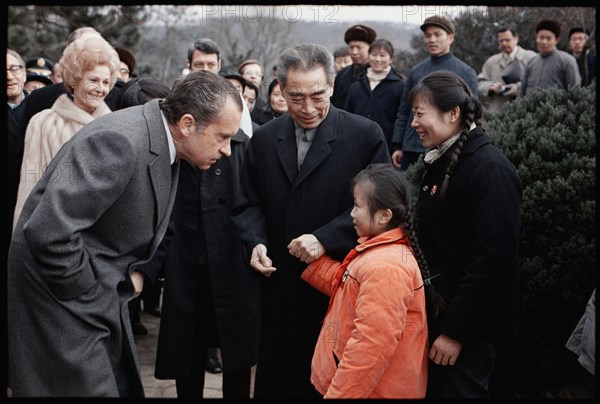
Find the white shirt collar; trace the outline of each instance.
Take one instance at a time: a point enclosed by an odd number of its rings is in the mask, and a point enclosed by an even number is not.
[[[457,134],[449,138],[436,147],[435,147],[427,152],[424,157],[424,162],[430,164],[437,160],[440,157],[457,141],[462,133],[462,131]],[[476,128],[476,123],[471,123],[469,131],[471,131]]]
[[[175,161],[176,157],[176,151],[174,143],[170,129],[168,123],[164,114],[162,111],[160,111],[162,120],[164,125],[167,136],[168,143],[170,156],[170,161],[172,165]]]

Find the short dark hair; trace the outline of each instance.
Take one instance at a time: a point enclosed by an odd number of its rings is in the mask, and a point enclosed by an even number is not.
[[[170,88],[158,79],[151,77],[137,77],[127,82],[121,89],[121,91],[117,100],[117,109],[121,109],[137,105],[142,105],[151,100],[158,98],[164,98],[168,95]]]
[[[393,46],[389,40],[383,39],[379,38],[381,39],[376,39],[369,47],[369,54],[372,50],[379,49],[383,49],[390,54],[392,60],[393,62],[394,56],[394,50]]]
[[[219,61],[220,59],[220,50],[218,46],[212,39],[208,38],[202,38],[195,41],[192,45],[188,50],[188,60],[191,65],[193,53],[197,50],[203,53],[210,54],[216,54]]]
[[[342,46],[338,48],[333,52],[334,59],[340,57],[350,56],[348,46]]]
[[[496,31],[496,34],[502,33],[508,31],[510,31],[514,37],[518,37],[518,34],[516,29],[516,25],[512,23],[511,23],[500,26]]]
[[[176,81],[166,98],[160,101],[160,106],[169,124],[174,124],[179,121],[184,114],[191,114],[194,118],[200,127],[205,127],[216,118],[225,104],[229,97],[238,105],[240,112],[243,109],[242,100],[236,87],[226,79],[209,71],[195,71],[190,73],[182,79]]]
[[[582,27],[574,27],[569,30],[569,36],[568,34],[569,40],[573,33],[583,33],[587,35],[585,36],[589,36],[590,34],[589,30],[585,29]]]

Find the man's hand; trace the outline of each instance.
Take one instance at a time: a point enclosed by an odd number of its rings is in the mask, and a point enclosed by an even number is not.
[[[288,246],[288,252],[303,262],[308,264],[325,254],[325,248],[313,234],[305,234],[292,240]]]
[[[441,334],[435,339],[430,348],[429,359],[438,365],[446,366],[447,365],[454,366],[462,350],[462,343],[443,334]]]
[[[505,97],[516,97],[518,93],[519,89],[519,83],[514,83],[510,84],[505,85],[506,90],[501,94]]]
[[[143,289],[144,283],[144,274],[138,271],[133,271],[131,275],[132,282],[134,286],[134,298],[136,298],[139,296]]]
[[[276,271],[276,268],[272,266],[272,261],[267,255],[267,250],[266,246],[262,244],[258,244],[253,248],[250,262],[250,266],[255,270],[263,274],[264,276],[269,277],[272,272]]]
[[[396,168],[400,168],[401,164],[401,161],[403,153],[402,150],[395,150],[392,155],[391,157],[392,163]]]

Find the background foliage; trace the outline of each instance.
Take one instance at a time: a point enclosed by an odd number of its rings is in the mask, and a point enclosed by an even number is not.
[[[528,100],[521,100],[507,105],[503,115],[487,116],[487,128],[492,139],[515,165],[522,180],[524,189],[522,210],[521,257],[521,335],[518,348],[523,355],[517,359],[522,377],[548,389],[559,387],[579,366],[572,353],[563,347],[583,313],[596,282],[596,95],[594,85],[572,90],[548,90]]]
[[[327,23],[326,14],[321,13],[321,22],[302,23],[280,18],[286,14],[273,5],[269,14],[257,19],[246,16],[208,17],[206,13],[182,5],[124,6],[51,6],[30,5],[8,7],[8,45],[26,58],[43,56],[58,62],[70,31],[82,26],[93,26],[114,46],[128,48],[137,58],[139,75],[152,75],[169,84],[178,77],[184,67],[187,50],[193,41],[202,37],[211,37],[221,46],[223,61],[222,71],[235,70],[241,61],[249,57],[258,58],[262,63],[267,77],[280,52],[288,47],[304,42],[318,42],[333,50],[344,44],[343,35],[349,24]],[[512,22],[516,24],[520,38],[520,45],[527,49],[536,49],[534,40],[535,26],[540,19],[553,18],[561,23],[565,34],[561,36],[559,48],[566,51],[568,39],[566,34],[572,26],[584,26],[595,36],[596,16],[594,7],[487,7],[486,9],[470,8],[454,17],[457,29],[452,52],[479,72],[486,58],[498,51],[496,29],[505,23]],[[367,24],[376,28],[379,37],[388,39],[393,43],[396,53],[394,66],[399,73],[406,75],[414,65],[428,57],[418,25],[403,23],[373,22],[364,20],[355,22]],[[591,43],[591,50],[595,52],[595,43]]]

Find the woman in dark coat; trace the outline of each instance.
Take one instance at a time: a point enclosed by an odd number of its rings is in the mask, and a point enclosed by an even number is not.
[[[473,96],[464,80],[454,73],[439,71],[426,76],[408,95],[414,110],[413,124],[425,148],[430,149],[425,156],[426,169],[415,209],[415,231],[432,276],[431,282],[446,304],[445,310],[436,317],[428,316],[430,336],[430,362],[427,398],[487,398],[497,344],[511,336],[517,330],[520,214],[522,186],[514,166],[490,141],[481,125],[482,109],[477,96]]]
[[[179,179],[179,185],[167,243],[167,255],[163,266],[165,279],[164,283],[162,313],[159,333],[155,374],[157,379],[176,379],[178,398],[187,397],[202,398],[207,349],[210,345],[211,317],[215,315],[223,365],[223,398],[249,398],[251,370],[257,359],[259,321],[258,300],[258,274],[249,268],[241,253],[241,244],[230,216],[234,196],[239,188],[239,171],[249,138],[240,129],[231,142],[232,156],[219,160],[205,172],[182,161]]]
[[[349,112],[355,113],[377,122],[382,128],[391,154],[393,150],[391,146],[391,139],[404,85],[404,81],[395,71],[391,65],[394,59],[394,49],[392,44],[384,39],[377,39],[369,46],[369,65],[364,76],[353,83],[350,87],[346,99],[344,109]]]

